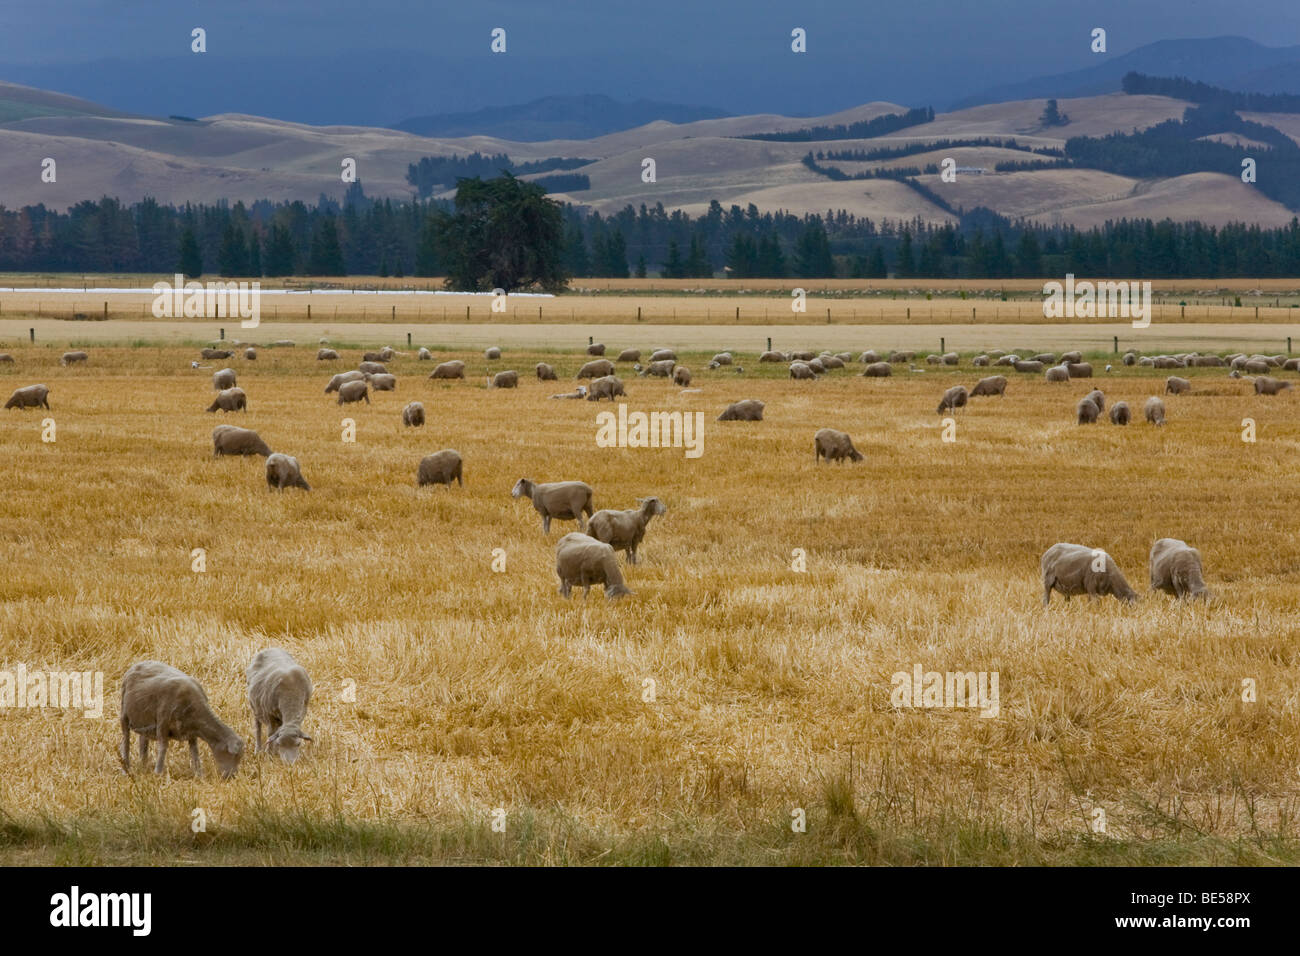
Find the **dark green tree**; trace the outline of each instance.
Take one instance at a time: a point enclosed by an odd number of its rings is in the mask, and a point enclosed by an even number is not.
[[[336,220],[334,214],[328,214],[320,223],[313,236],[310,248],[307,272],[312,275],[329,276],[338,276],[346,274],[337,228]]]
[[[219,274],[224,277],[246,276],[249,272],[248,250],[243,231],[233,221],[228,223],[224,231],[221,245],[218,255]]]
[[[638,256],[638,258],[635,272],[635,276],[640,279],[646,278],[647,274],[647,266],[644,254]]]
[[[437,275],[439,270],[438,251],[438,228],[436,219],[429,215],[422,226],[415,259],[415,275],[421,277],[432,277]]]
[[[661,277],[673,279],[685,277],[685,270],[676,239],[669,241],[667,257],[661,269]]]
[[[179,248],[179,257],[176,270],[188,278],[194,279],[200,277],[203,273],[202,257],[193,228],[186,227],[181,236]]]
[[[253,232],[250,236],[249,243],[249,275],[256,277],[262,276],[261,250],[261,243],[257,233]]]

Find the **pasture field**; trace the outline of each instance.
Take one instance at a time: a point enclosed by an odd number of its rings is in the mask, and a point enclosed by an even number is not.
[[[212,370],[192,370],[193,346],[95,345],[87,366],[59,367],[59,348],[8,344],[16,363],[0,365],[0,392],[43,381],[53,410],[0,411],[0,670],[103,671],[103,718],[52,708],[0,709],[0,861],[8,863],[459,863],[1296,864],[1300,858],[1300,540],[1292,529],[1299,499],[1300,391],[1265,399],[1221,369],[1183,369],[1194,393],[1167,397],[1168,426],[1145,425],[1139,409],[1170,373],[1131,367],[1058,386],[1011,371],[1006,397],[972,399],[947,443],[935,407],[944,388],[1001,371],[961,366],[866,380],[856,364],[809,383],[739,354],[745,372],[705,370],[708,354],[682,354],[698,392],[623,370],[629,410],[703,412],[704,451],[597,447],[595,403],[547,399],[571,387],[580,348],[509,350],[492,368],[520,370],[518,390],[485,390],[482,351],[435,349],[437,360],[465,358],[468,381],[430,382],[431,363],[396,358],[397,391],[341,408],[322,389],[331,373],[356,366],[359,350],[317,363],[314,343],[226,360],[250,399],[247,414],[207,414]],[[248,751],[234,779],[194,778],[182,747],[172,747],[168,776],[123,775],[118,759],[118,681],[134,660],[161,658],[200,679],[221,719],[251,737],[242,670],[259,648],[283,645],[309,669],[316,687],[305,729],[316,741],[293,767]],[[575,525],[558,521],[547,538],[528,500],[509,497],[519,477],[591,483],[597,508],[633,508],[637,496],[658,495],[669,511],[651,523],[622,601],[557,595],[553,545]],[[1143,597],[1139,603],[1042,600],[1038,556],[1058,540],[1107,549]],[[922,671],[997,673],[998,716],[960,708],[894,707],[892,675]],[[1169,535],[1201,549],[1213,601],[1186,605],[1147,589],[1150,543]],[[212,458],[211,430],[222,421],[246,426],[300,461],[312,491],[269,492],[261,458]],[[1134,407],[1134,425],[1074,425],[1074,403],[1094,386]],[[465,457],[465,487],[415,488],[418,460],[445,447]],[[816,465],[811,436],[824,425],[850,432],[865,461]],[[725,404],[751,396],[767,403],[764,422],[715,422]],[[404,430],[399,412],[413,398],[425,403],[428,425]],[[537,382],[531,368],[542,359],[558,366],[560,382]],[[342,441],[342,418],[356,421],[356,442]],[[43,419],[55,419],[56,441],[42,442]],[[1256,422],[1257,441],[1242,441],[1244,418]]]

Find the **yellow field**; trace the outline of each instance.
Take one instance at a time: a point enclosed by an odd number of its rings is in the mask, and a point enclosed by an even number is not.
[[[477,861],[577,863],[1297,863],[1300,539],[1294,533],[1300,393],[1261,398],[1220,369],[1185,369],[1195,394],[1167,397],[1168,426],[1074,426],[1074,402],[1095,385],[1139,409],[1168,373],[1136,368],[1062,386],[1012,372],[1006,398],[979,399],[956,415],[956,442],[944,443],[935,407],[943,388],[989,373],[969,367],[865,380],[854,367],[808,383],[739,355],[746,372],[704,371],[705,355],[686,355],[698,393],[625,372],[629,410],[703,411],[705,451],[597,448],[594,404],[546,399],[570,385],[580,354],[509,351],[496,366],[524,372],[518,391],[484,391],[482,353],[466,351],[468,382],[434,383],[412,355],[394,361],[399,390],[343,409],[321,391],[328,376],[360,358],[318,364],[314,345],[229,360],[251,402],[246,415],[208,416],[211,371],[191,371],[192,348],[96,347],[86,367],[59,368],[57,348],[10,346],[16,364],[0,364],[0,394],[37,381],[49,385],[52,410],[0,412],[6,490],[0,505],[0,669],[103,671],[103,719],[51,709],[0,709],[0,862],[219,863]],[[274,643],[292,650],[314,677],[309,756],[292,767],[249,753],[233,781],[193,780],[182,747],[172,749],[168,778],[123,775],[118,764],[117,682],[133,660],[158,657],[200,678],[221,718],[249,737],[242,672],[254,651]],[[653,493],[669,507],[649,528],[623,602],[557,596],[553,544],[575,525],[560,521],[547,539],[531,506],[508,495],[518,477],[590,482],[598,507],[625,508]],[[1136,607],[1080,599],[1042,609],[1038,555],[1058,540],[1108,549],[1144,598]],[[893,707],[890,675],[922,670],[998,673],[1001,712]],[[1146,553],[1157,537],[1180,537],[1202,550],[1213,603],[1188,607],[1147,591]],[[212,459],[210,432],[222,420],[257,429],[273,448],[298,457],[313,491],[268,492],[261,459]],[[415,489],[419,458],[448,446],[464,455],[466,487]],[[812,433],[824,425],[849,431],[867,460],[851,465],[814,465]],[[768,403],[763,423],[716,423],[723,405],[751,396]],[[399,410],[413,398],[425,403],[428,426],[403,430]],[[561,382],[537,383],[530,370],[540,358],[558,364]],[[342,418],[356,420],[356,443],[341,441]],[[1240,440],[1245,417],[1257,422],[1258,442]],[[42,443],[42,419],[55,419],[57,441]],[[206,549],[206,572],[190,570],[195,548]],[[190,829],[201,807],[207,832]]]

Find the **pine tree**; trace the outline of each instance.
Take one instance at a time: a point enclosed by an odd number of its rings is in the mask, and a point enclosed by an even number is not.
[[[426,218],[422,228],[416,253],[415,268],[415,275],[421,277],[432,277],[437,275],[439,267],[437,249],[437,225],[435,219],[431,216]]]
[[[262,276],[261,251],[261,243],[258,235],[255,231],[250,234],[249,249],[249,275],[256,278]]]
[[[878,244],[874,249],[870,258],[866,274],[866,278],[886,278],[888,274],[887,267],[882,247]]]
[[[913,277],[915,267],[912,237],[910,231],[904,230],[901,237],[898,250],[898,263],[894,273],[900,278]]]
[[[234,222],[228,222],[224,231],[218,258],[219,274],[224,277],[246,276],[249,272],[248,259],[248,251],[243,232]]]
[[[312,275],[327,276],[340,276],[346,274],[334,215],[330,214],[325,216],[312,239],[309,256],[308,273]]]
[[[201,276],[203,272],[202,259],[199,247],[193,229],[187,226],[182,234],[180,241],[178,264],[176,270],[188,278],[195,279]]]
[[[683,277],[684,269],[676,239],[669,241],[668,254],[665,262],[662,267],[661,272],[662,277],[675,279]]]
[[[647,274],[647,266],[644,254],[638,256],[635,274],[637,278],[642,279],[646,278]]]
[[[268,237],[264,266],[264,274],[268,277],[282,277],[294,274],[296,254],[292,237],[287,227],[280,224],[273,224]]]

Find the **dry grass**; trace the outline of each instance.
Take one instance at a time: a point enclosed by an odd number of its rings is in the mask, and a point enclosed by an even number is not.
[[[343,410],[321,392],[329,370],[304,347],[234,361],[252,410],[232,417],[300,460],[313,492],[268,493],[260,460],[211,459],[210,373],[189,371],[189,348],[96,348],[89,367],[58,368],[56,349],[16,348],[16,366],[0,366],[0,392],[39,380],[50,385],[58,443],[40,442],[41,412],[3,412],[0,445],[9,473],[0,507],[0,668],[103,670],[107,703],[102,721],[51,710],[0,711],[0,859],[16,862],[372,862],[421,860],[583,863],[1015,863],[1296,862],[1299,542],[1286,525],[1300,498],[1291,472],[1300,437],[1295,393],[1262,400],[1218,369],[1188,370],[1196,394],[1170,398],[1167,428],[1071,425],[1074,401],[1094,383],[1138,408],[1164,375],[1129,369],[1100,382],[1054,386],[1014,374],[1006,399],[981,399],[958,416],[958,442],[944,445],[934,407],[941,389],[976,377],[970,368],[876,381],[843,372],[816,383],[791,383],[777,366],[708,373],[693,355],[699,394],[632,377],[629,407],[705,411],[706,453],[596,448],[593,404],[546,401],[557,385],[526,380],[517,392],[427,381],[428,364],[398,359],[399,390]],[[167,779],[122,776],[117,760],[117,681],[132,660],[161,657],[201,679],[221,716],[249,734],[241,672],[254,651],[275,642],[306,664],[318,688],[308,723],[314,751],[293,768],[249,756],[232,782],[196,781],[175,752]],[[508,493],[518,476],[590,481],[599,507],[630,507],[637,495],[658,494],[670,511],[651,526],[625,603],[557,597],[552,548],[566,522],[544,539],[536,513]],[[1113,602],[1040,605],[1037,556],[1058,539],[1108,548],[1145,599],[1130,609]],[[892,708],[890,675],[924,669],[999,672],[1002,715]],[[1203,550],[1214,603],[1188,608],[1145,592],[1145,552],[1157,536],[1183,537]],[[464,454],[467,486],[416,491],[419,457],[447,446]],[[853,466],[814,466],[811,433],[825,425],[849,430],[868,460]],[[769,403],[765,423],[714,423],[723,404],[752,395]],[[525,370],[544,357],[572,376],[579,356],[508,353],[501,367]],[[430,424],[403,431],[398,412],[413,397],[424,401]],[[1088,830],[1092,807],[1107,811],[1107,836]],[[1244,416],[1259,422],[1257,444],[1239,441]],[[344,415],[357,420],[357,443],[339,440]],[[794,807],[808,811],[808,833],[790,832]],[[207,549],[207,573],[190,571],[191,549]],[[189,831],[193,808],[207,811],[208,833]],[[488,827],[495,807],[509,811],[505,835]],[[1258,702],[1241,702],[1242,678],[1257,681]],[[807,551],[807,574],[790,569],[793,549]],[[507,552],[507,573],[490,569],[496,548]],[[641,699],[645,679],[657,682],[654,703]]]

